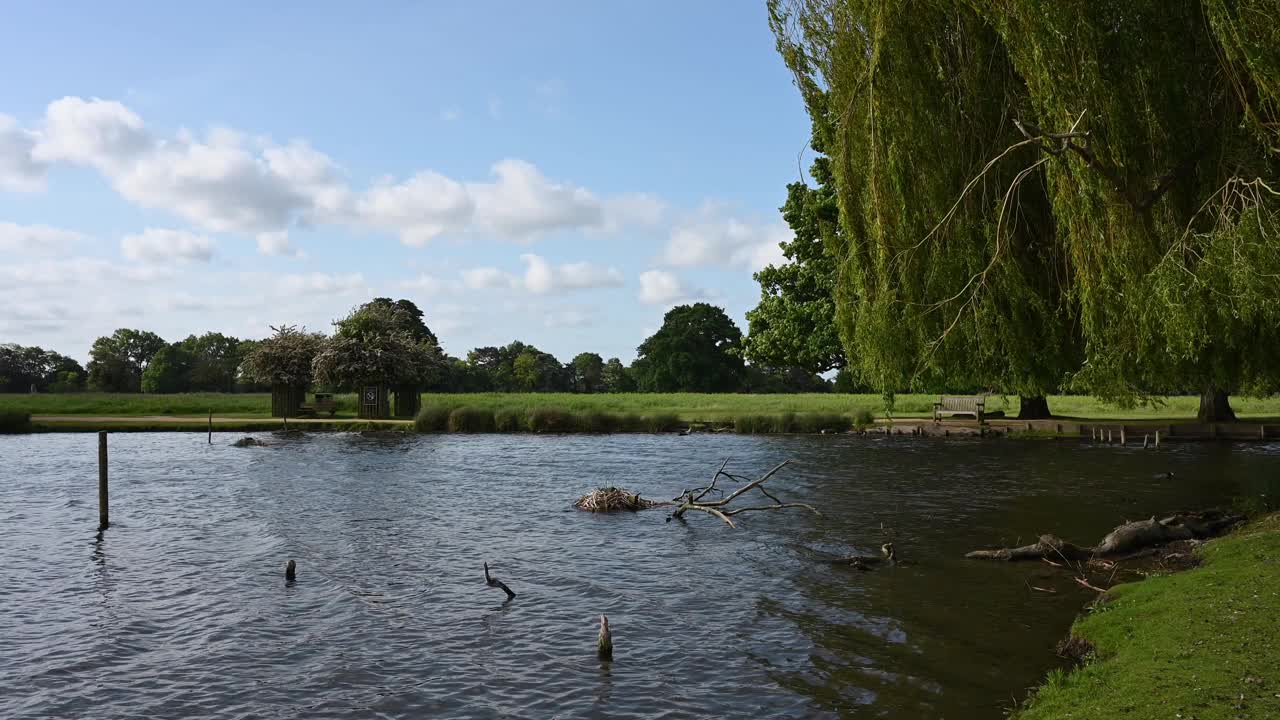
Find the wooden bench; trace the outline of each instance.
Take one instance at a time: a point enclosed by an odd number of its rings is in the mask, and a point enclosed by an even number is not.
[[[940,401],[934,403],[933,418],[935,422],[940,422],[944,416],[949,417],[960,415],[971,415],[977,419],[979,423],[983,422],[985,410],[985,396],[941,396]]]
[[[309,404],[304,403],[299,406],[299,415],[314,415],[320,412],[327,412],[331,418],[336,412],[336,403],[331,393],[316,393],[314,402]]]

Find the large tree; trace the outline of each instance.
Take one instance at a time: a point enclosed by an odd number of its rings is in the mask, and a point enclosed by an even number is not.
[[[197,392],[233,392],[237,383],[240,366],[245,356],[245,349],[240,339],[215,332],[209,332],[199,336],[191,335],[181,342],[182,347],[190,355],[191,361],[189,380],[189,390]]]
[[[305,328],[285,325],[271,328],[276,332],[269,338],[257,342],[249,351],[242,365],[244,377],[251,382],[267,386],[288,386],[307,389],[314,381],[313,363],[325,340],[323,334],[307,332]]]
[[[194,362],[193,356],[184,343],[174,343],[163,348],[153,356],[142,376],[141,388],[143,393],[156,394],[168,394],[192,391],[191,379]]]
[[[781,214],[793,232],[793,239],[781,245],[788,262],[780,265],[769,265],[753,275],[762,288],[759,306],[747,313],[749,333],[744,342],[745,357],[755,365],[778,368],[800,368],[813,374],[845,367],[846,362],[835,320],[834,290],[836,279],[836,262],[830,250],[837,242],[833,236],[840,233],[839,213],[829,159],[820,155],[811,166],[810,174],[818,185],[812,188],[802,182],[790,183]]]
[[[365,384],[408,385],[424,386],[443,374],[445,363],[443,354],[430,334],[415,333],[412,327],[404,324],[406,315],[395,305],[374,301],[355,308],[345,318],[334,323],[335,331],[323,344],[312,363],[317,382],[334,387],[349,389]]]
[[[603,377],[605,364],[603,359],[598,353],[585,352],[576,355],[570,364],[573,372],[573,388],[576,392],[589,393],[595,393],[604,390],[604,384]]]
[[[608,359],[603,368],[601,374],[601,380],[604,391],[611,393],[619,393],[634,392],[637,387],[630,371],[617,357]]]
[[[637,360],[632,367],[639,389],[645,392],[733,392],[742,389],[744,369],[742,354],[742,333],[721,308],[705,303],[677,306],[666,313],[662,327],[639,346]]]
[[[90,352],[91,359],[88,365],[88,381],[91,389],[110,392],[140,392],[143,373],[153,357],[168,344],[155,333],[130,329],[119,329],[109,336],[100,337],[94,342]]]
[[[1275,23],[1262,22],[1264,3],[1048,0],[1020,2],[927,0],[888,12],[875,0],[771,0],[771,22],[826,147],[831,153],[845,237],[838,245],[837,316],[849,355],[880,388],[937,377],[1039,396],[1069,373],[1076,386],[1111,400],[1131,401],[1153,392],[1182,388],[1201,392],[1203,419],[1230,418],[1226,390],[1275,388],[1278,370],[1262,358],[1280,351],[1277,265],[1276,127]]]

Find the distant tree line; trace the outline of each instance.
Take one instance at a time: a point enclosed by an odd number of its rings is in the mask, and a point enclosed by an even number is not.
[[[258,342],[211,332],[170,343],[148,330],[122,329],[94,341],[87,368],[58,353],[12,345],[0,345],[0,386],[6,392],[69,392],[85,390],[122,393],[263,392],[274,384],[312,385],[334,390],[349,390],[365,382],[418,385],[428,392],[564,392],[583,393],[686,392],[769,393],[859,391],[843,373],[832,383],[805,367],[746,364],[743,333],[721,308],[705,303],[677,306],[666,314],[662,327],[638,347],[637,360],[628,367],[618,357],[606,359],[596,352],[582,352],[567,362],[518,339],[502,347],[478,347],[461,359],[444,354],[418,307],[412,301],[375,298],[334,323],[334,332],[327,336],[291,326],[278,327],[274,336]]]

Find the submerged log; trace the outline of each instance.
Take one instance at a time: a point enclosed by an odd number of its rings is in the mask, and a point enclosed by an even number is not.
[[[1243,521],[1244,516],[1213,511],[1199,513],[1176,513],[1160,520],[1154,516],[1147,520],[1125,523],[1112,530],[1095,547],[1081,548],[1051,535],[1042,535],[1037,543],[1021,547],[973,551],[966,554],[966,558],[998,560],[1064,560],[1070,562],[1083,561],[1095,558],[1125,556],[1152,547],[1185,540],[1204,539],[1218,535]]]
[[[1042,559],[1076,561],[1089,559],[1093,553],[1092,549],[1078,547],[1055,536],[1046,534],[1041,536],[1035,544],[1012,548],[1004,548],[993,550],[978,550],[967,553],[965,558],[1014,561],[1019,560],[1037,560]]]

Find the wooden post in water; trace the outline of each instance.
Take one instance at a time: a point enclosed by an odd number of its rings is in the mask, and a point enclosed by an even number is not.
[[[212,445],[212,423],[213,411],[212,408],[209,412],[208,421],[208,444]]]
[[[1259,429],[1259,440],[1266,440],[1266,429],[1265,424],[1260,424]]]
[[[1157,450],[1159,448],[1160,440],[1160,431],[1156,429],[1155,433],[1154,446]]]
[[[98,454],[99,476],[98,494],[99,498],[99,531],[105,530],[109,525],[108,494],[108,431],[99,431],[98,436]]]
[[[1126,434],[1125,427],[1122,425],[1120,429],[1120,442],[1121,446],[1126,446]]]
[[[1145,434],[1144,433],[1143,445],[1143,449],[1147,449],[1148,445],[1149,435]]]

